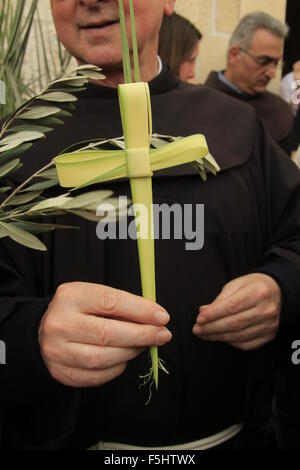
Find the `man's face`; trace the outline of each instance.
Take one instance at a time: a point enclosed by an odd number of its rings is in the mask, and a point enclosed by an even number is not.
[[[235,45],[230,51],[229,62],[232,73],[232,81],[243,91],[253,95],[264,92],[272,79],[276,77],[276,66],[282,57],[283,53],[283,40],[264,29],[260,29],[255,32],[249,48],[244,50]],[[266,65],[261,65],[268,62],[270,62]]]
[[[112,69],[119,68],[122,62],[120,25],[119,21],[118,0],[51,0],[52,13],[58,35],[62,43],[79,62],[97,65],[105,69]],[[136,26],[140,57],[141,62],[148,58],[152,61],[153,54],[157,54],[157,40],[164,10],[168,14],[172,13],[175,0],[134,0]],[[128,30],[130,31],[129,0],[123,0]]]

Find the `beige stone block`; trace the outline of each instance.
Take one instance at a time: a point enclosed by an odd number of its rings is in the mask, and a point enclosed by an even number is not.
[[[39,14],[41,18],[42,19],[47,20],[52,19],[51,13],[50,0],[39,0],[38,3]]]
[[[200,83],[204,83],[210,71],[215,70],[223,70],[226,66],[226,61],[227,51],[229,39],[229,34],[227,39],[226,36],[207,36],[203,39],[200,50],[199,59],[197,64],[198,68],[197,73]]]
[[[286,8],[286,0],[275,0],[277,1],[271,0],[241,0],[241,17],[252,11],[264,11],[277,18],[283,21],[285,20]]]
[[[277,76],[270,84],[268,88],[268,91],[272,92],[279,95],[280,93],[280,82],[281,80],[280,73],[278,70]]]
[[[175,7],[177,13],[183,16],[188,19],[204,34],[210,33],[212,30],[213,6],[213,0],[177,0]]]
[[[216,32],[223,32],[232,33],[239,21],[240,17],[240,0],[217,0],[216,23]]]

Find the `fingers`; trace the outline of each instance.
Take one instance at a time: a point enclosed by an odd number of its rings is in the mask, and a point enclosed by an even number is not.
[[[170,341],[172,337],[171,332],[164,327],[149,325],[143,325],[136,323],[132,323],[89,315],[85,315],[68,311],[61,315],[46,315],[42,322],[44,332],[48,338],[56,338],[66,342],[73,342],[92,345],[124,348],[133,347],[144,347],[152,345],[160,346]]]
[[[281,305],[281,292],[277,283],[269,276],[258,273],[254,273],[249,275],[243,276],[227,284],[223,289],[220,295],[210,305],[202,306],[193,329],[193,333],[199,338],[206,341],[214,341],[225,342],[242,350],[248,350],[255,349],[272,340],[275,338],[278,330]]]
[[[237,314],[258,306],[264,316],[265,309],[269,310],[271,303],[278,315],[280,313],[281,293],[278,284],[269,276],[258,273],[248,275],[243,276],[228,283],[223,289],[219,296],[209,305],[200,307],[200,312],[197,321],[200,325],[217,320],[224,317]]]
[[[206,341],[220,342],[233,343],[244,343],[258,339],[272,336],[275,330],[273,321],[267,324],[265,323],[257,325],[234,332],[230,332],[214,334],[203,334],[200,327],[195,326],[193,329],[193,333],[199,338]]]
[[[128,362],[138,356],[144,349],[142,348],[121,348],[101,347],[76,343],[67,343],[64,347],[63,356],[60,352],[58,347],[52,349],[54,349],[52,356],[52,360],[66,367],[92,370],[98,370],[110,368],[120,364]]]
[[[63,384],[72,387],[80,387],[78,388],[86,387],[98,387],[114,379],[123,373],[126,367],[126,363],[123,363],[110,368],[105,369],[101,370],[91,370],[68,367],[63,366],[55,367],[51,367],[49,370],[54,379]]]
[[[249,310],[255,306],[257,302],[257,298],[253,294],[253,289],[248,287],[240,288],[233,293],[228,295],[223,292],[223,294],[217,297],[215,301],[211,304],[200,308],[200,312],[197,318],[197,322],[200,325],[204,324],[209,321],[210,322],[218,320],[223,318],[227,316],[233,315],[246,310]]]
[[[133,359],[146,347],[165,344],[171,340],[172,335],[164,326],[169,320],[169,316],[165,310],[156,303],[128,293],[102,285],[75,282],[61,285],[57,290],[54,297],[40,323],[39,330],[39,342],[42,357],[46,366],[54,378],[58,381],[69,386],[80,387],[98,386],[111,380],[121,374],[125,368],[127,362]]]
[[[231,346],[235,348],[246,352],[249,351],[255,350],[274,340],[276,335],[274,334],[270,334],[272,335],[267,335],[261,338],[258,338],[254,340],[242,343],[227,343]]]
[[[167,323],[170,318],[165,309],[154,302],[132,294],[103,285],[76,282],[61,285],[57,290],[56,294],[57,296],[69,301],[69,305],[84,313],[112,317],[117,317],[121,319],[126,319],[138,323],[159,325]]]
[[[208,322],[204,323],[200,315],[197,317],[196,324],[199,328],[196,330],[202,334],[210,334],[232,332],[238,332],[244,329],[255,325],[261,323],[262,315],[254,308],[241,313],[227,316],[218,320]]]

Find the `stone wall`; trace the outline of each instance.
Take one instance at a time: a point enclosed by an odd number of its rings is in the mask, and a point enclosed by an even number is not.
[[[204,36],[202,41],[197,70],[198,80],[203,82],[211,70],[224,68],[226,61],[226,53],[230,35],[241,17],[252,11],[259,10],[265,11],[282,20],[285,18],[286,4],[286,0],[176,0],[176,11],[189,19],[200,29]],[[51,18],[50,5],[50,0],[39,0],[39,9],[44,29],[49,35],[49,40],[56,40]],[[27,74],[33,74],[36,68],[32,57],[33,44],[31,44],[31,49],[26,60],[27,66]],[[280,73],[278,72],[277,80],[272,82],[271,89],[276,92],[279,89]]]

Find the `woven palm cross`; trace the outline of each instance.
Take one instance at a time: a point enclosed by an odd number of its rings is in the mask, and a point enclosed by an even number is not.
[[[136,226],[142,291],[143,297],[156,302],[155,273],[155,266],[152,194],[152,176],[155,171],[193,162],[201,170],[203,175],[204,167],[215,173],[220,169],[209,153],[205,137],[199,134],[177,140],[155,149],[151,149],[152,125],[151,100],[148,84],[140,81],[136,83],[126,83],[118,86],[120,108],[125,145],[125,149],[108,150],[102,149],[81,151],[63,154],[55,159],[60,185],[67,188],[78,188],[98,183],[107,182],[122,178],[128,178],[130,182],[132,198],[134,208],[143,206],[147,209],[138,213],[135,209],[135,219],[140,223]],[[157,389],[158,385],[158,372],[159,368],[166,370],[158,357],[157,347],[152,346],[150,350],[152,362],[149,377],[153,377]],[[120,19],[124,15],[120,0]],[[131,9],[132,19],[134,20],[133,9]],[[136,32],[133,22],[132,32]],[[140,76],[136,71],[135,76]]]

